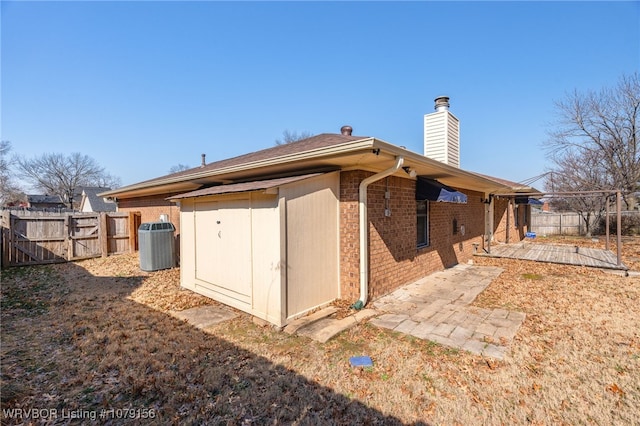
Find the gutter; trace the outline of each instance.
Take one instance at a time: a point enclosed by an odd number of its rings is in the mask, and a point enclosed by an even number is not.
[[[364,179],[359,186],[359,214],[360,254],[360,299],[352,306],[356,309],[361,309],[366,305],[368,298],[368,282],[369,278],[368,259],[368,226],[367,203],[367,189],[370,184],[391,175],[400,169],[404,162],[404,156],[397,156],[395,164],[390,168]]]
[[[396,157],[400,156],[415,165],[429,168],[436,178],[446,184],[454,186],[461,186],[447,180],[452,176],[466,177],[478,185],[466,188],[482,192],[515,191],[510,185],[501,184],[484,176],[457,168],[426,157],[422,155],[374,138],[366,138],[358,140],[290,154],[278,157],[252,161],[219,168],[210,168],[214,163],[209,163],[204,170],[198,169],[178,176],[162,177],[126,186],[98,194],[102,197],[116,197],[121,198],[138,195],[136,193],[152,194],[163,193],[167,190],[157,190],[157,188],[172,184],[176,185],[185,184],[203,179],[213,179],[234,173],[240,173],[255,169],[291,164],[306,160],[325,160],[372,149],[382,154]],[[198,185],[183,191],[189,191],[198,189]],[[353,164],[362,168],[362,163]]]
[[[174,183],[183,183],[201,179],[212,178],[226,174],[240,172],[248,170],[291,163],[304,160],[336,156],[371,149],[374,144],[374,138],[365,138],[365,139],[353,141],[286,155],[278,157],[242,163],[215,169],[208,168],[205,170],[200,170],[200,168],[192,173],[185,173],[178,176],[165,177],[149,180],[119,188],[99,194],[98,195],[103,197],[118,196],[123,193],[146,189]],[[214,163],[209,163],[206,167],[216,164]]]
[[[497,182],[489,177],[449,165],[414,152],[375,138],[374,148],[381,149],[383,153],[393,155],[400,155],[404,157],[407,162],[411,164],[413,168],[425,166],[432,170],[427,175],[449,186],[454,186],[481,192],[494,193],[502,191],[514,191],[513,187],[505,183]],[[453,176],[463,177],[473,181],[476,185],[473,187],[462,185],[451,180]]]

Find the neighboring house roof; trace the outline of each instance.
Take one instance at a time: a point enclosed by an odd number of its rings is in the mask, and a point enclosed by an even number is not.
[[[112,201],[107,201],[102,197],[97,194],[111,190],[110,188],[98,187],[84,187],[82,193],[82,200],[80,206],[80,211],[107,212],[116,212],[116,204]]]
[[[60,196],[56,195],[27,195],[27,202],[32,205],[33,204],[64,204]]]
[[[375,172],[389,168],[394,162],[395,157],[402,155],[405,159],[404,164],[419,175],[435,179],[447,185],[488,193],[533,190],[529,187],[524,188],[518,184],[514,186],[502,181],[454,167],[375,138],[351,136],[325,133],[292,143],[277,146],[228,159],[221,160],[199,167],[179,172],[101,193],[102,197],[126,198],[171,193],[188,192],[217,185],[230,184],[289,176],[298,174],[339,169],[361,169]]]

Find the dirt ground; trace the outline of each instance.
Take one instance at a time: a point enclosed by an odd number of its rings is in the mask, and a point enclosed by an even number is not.
[[[179,288],[179,269],[146,273],[139,270],[136,255],[121,255],[66,264],[8,269],[2,272],[1,315],[1,378],[2,424],[429,424],[459,425],[548,424],[640,425],[640,278],[622,276],[594,269],[503,259],[475,258],[476,265],[498,265],[506,270],[476,299],[475,306],[523,311],[528,315],[504,361],[496,361],[363,324],[323,344],[256,325],[245,313],[204,333],[171,316],[167,312],[217,302]],[[640,238],[623,242],[623,263],[640,272]],[[589,239],[540,239],[536,242],[557,242],[604,248],[603,242]],[[375,366],[359,370],[349,367],[349,356],[370,355]]]

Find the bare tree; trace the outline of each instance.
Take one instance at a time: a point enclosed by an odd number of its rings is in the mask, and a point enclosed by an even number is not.
[[[586,158],[590,161],[597,161],[599,170],[603,171],[612,187],[623,191],[623,198],[628,209],[634,209],[636,204],[636,194],[640,177],[639,117],[640,113],[640,83],[638,73],[622,76],[615,87],[603,89],[599,92],[582,93],[575,91],[563,100],[556,103],[559,118],[555,128],[549,132],[549,139],[545,144],[551,157],[560,159],[565,156],[576,159]],[[559,167],[563,163],[555,162]],[[581,187],[586,190],[592,187]]]
[[[121,186],[121,179],[118,177],[106,172],[105,172],[93,181],[91,186],[94,186],[104,188],[109,188],[113,189],[117,188]],[[88,185],[81,185],[84,186],[90,186]]]
[[[50,195],[59,195],[73,209],[73,198],[77,188],[83,186],[106,187],[118,187],[120,183],[119,179],[109,174],[91,157],[77,153],[66,155],[58,153],[48,153],[31,159],[23,158],[17,158],[17,167],[21,176],[27,180],[34,188]]]
[[[307,131],[303,131],[299,133],[295,131],[293,132],[288,130],[284,130],[283,134],[281,139],[276,139],[275,142],[276,145],[282,145],[291,143],[311,137],[313,134]]]
[[[187,165],[179,163],[179,164],[173,166],[169,169],[168,173],[170,174],[179,172],[187,170],[191,168],[189,165]]]
[[[594,152],[587,151],[579,155],[575,153],[565,153],[561,156],[555,157],[551,159],[554,164],[549,173],[545,183],[545,190],[549,192],[575,192],[582,191],[586,188],[593,190],[604,190],[612,188],[612,183],[604,169],[599,158]],[[606,201],[606,194],[587,194],[552,198],[549,203],[557,210],[567,210],[577,212],[584,223],[587,236],[591,236],[592,225],[599,222],[605,211]]]
[[[10,141],[0,141],[0,206],[3,206],[11,202],[17,201],[24,198],[24,195],[19,186],[15,183],[12,169],[13,163],[12,159],[9,157],[12,149]]]

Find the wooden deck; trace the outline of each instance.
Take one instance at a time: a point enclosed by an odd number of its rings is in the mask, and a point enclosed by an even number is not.
[[[612,252],[607,250],[579,247],[571,245],[557,245],[535,244],[524,241],[519,243],[494,246],[491,247],[491,253],[482,252],[475,254],[481,256],[526,260],[591,267],[621,270],[629,270],[624,264],[617,265],[617,256]]]

